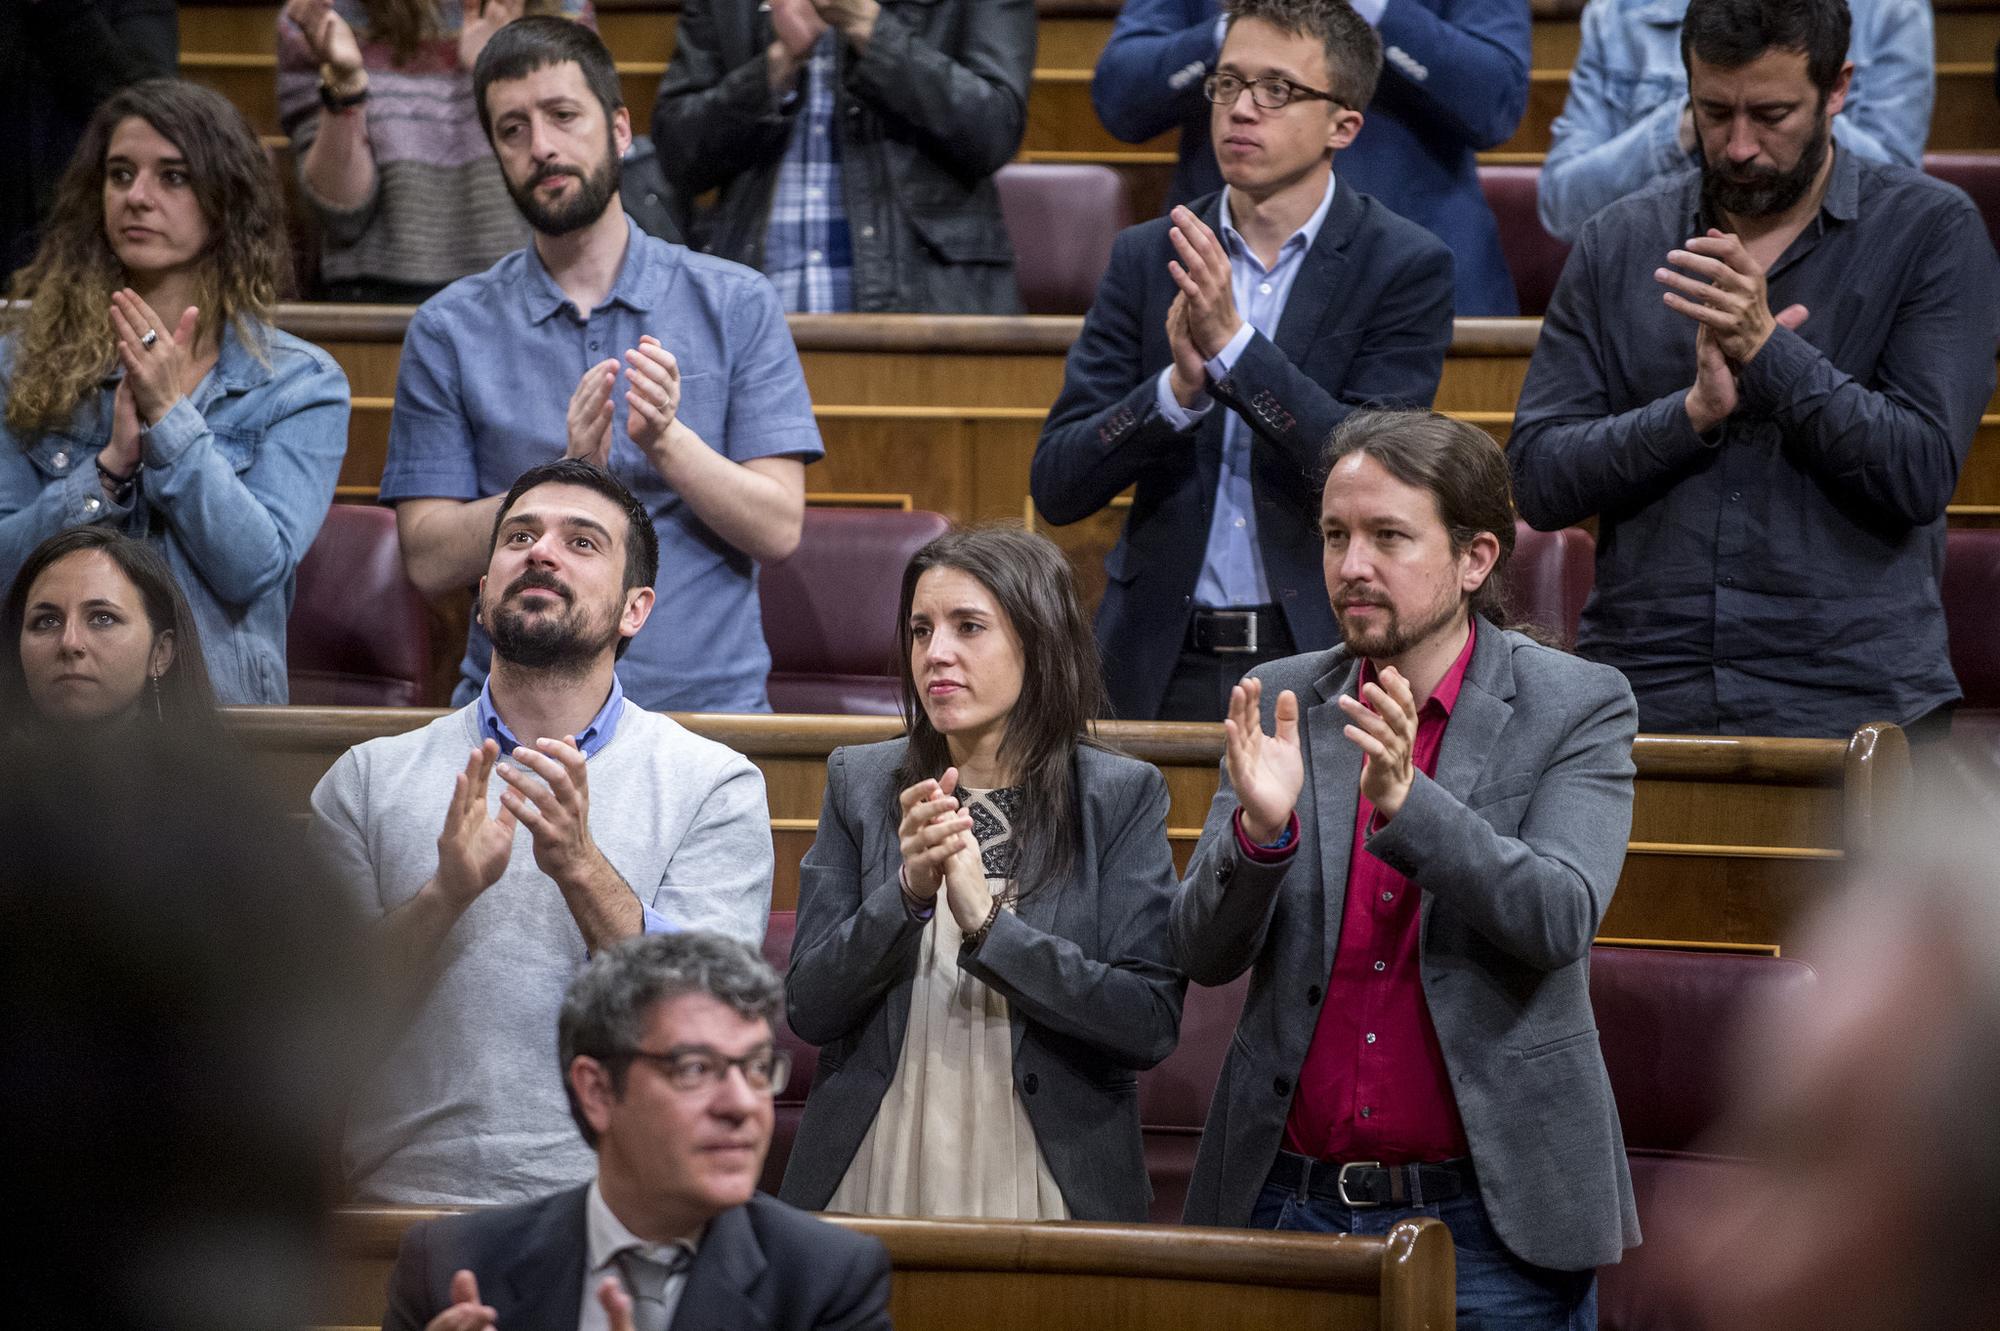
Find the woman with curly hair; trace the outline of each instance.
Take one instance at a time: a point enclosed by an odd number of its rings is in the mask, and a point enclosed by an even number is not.
[[[474,106],[471,75],[479,54],[495,31],[525,14],[555,13],[595,27],[590,0],[288,0],[277,23],[278,109],[296,156],[303,204],[314,216],[320,233],[319,299],[416,305],[459,277],[483,271],[529,241],[529,230],[510,200]]]
[[[327,511],[345,448],[349,402],[346,378],[328,354],[269,325],[287,261],[280,197],[260,143],[235,109],[217,93],[175,80],[149,80],[120,91],[98,109],[61,184],[38,253],[13,280],[7,330],[0,348],[0,579],[12,579],[36,544],[71,524],[103,524],[156,545],[193,606],[219,702],[286,702],[285,637],[295,571]]]

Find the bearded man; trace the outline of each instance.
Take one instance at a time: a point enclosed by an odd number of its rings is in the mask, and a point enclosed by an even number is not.
[[[349,1108],[343,1157],[348,1190],[358,1200],[430,1206],[522,1201],[589,1179],[596,1162],[574,1130],[556,1068],[555,1017],[570,981],[593,953],[637,933],[703,929],[760,944],[767,921],[774,859],[763,779],[747,758],[627,699],[613,665],[654,610],[658,547],[645,507],[611,475],[583,459],[559,459],[524,473],[498,503],[476,616],[493,641],[493,667],[474,701],[420,729],[363,743],[340,758],[312,793],[314,843],[365,919],[375,920],[388,974],[407,1017]]]
[[[1500,580],[1515,537],[1505,458],[1480,429],[1430,412],[1355,412],[1331,438],[1320,515],[1324,578],[1343,645],[1259,666],[1232,692],[1220,786],[1171,914],[1176,957],[1194,982],[1221,986],[1254,969],[1249,996],[1207,1119],[1185,1207],[1188,1223],[1379,1234],[1410,1215],[1444,1219],[1456,1245],[1458,1325],[1464,1328],[1595,1328],[1595,1270],[1640,1239],[1623,1142],[1588,998],[1587,954],[1621,871],[1631,819],[1635,706],[1623,678],[1499,626]]]
[[[1608,207],[1585,226],[1551,303],[1519,403],[1509,448],[1522,517],[1544,531],[1598,518],[1596,588],[1582,615],[1578,650],[1627,674],[1647,731],[1845,737],[1865,721],[1896,721],[1918,741],[1944,735],[1960,692],[1950,666],[1940,592],[1947,508],[1993,385],[2000,332],[2000,266],[1977,209],[1958,189],[1906,168],[1869,161],[1832,140],[1828,124],[1847,99],[1849,18],[1845,0],[1692,0],[1680,37],[1701,164]]]
[[[396,507],[405,566],[413,582],[432,595],[463,591],[480,576],[499,494],[523,471],[555,455],[586,458],[624,478],[644,502],[672,576],[657,588],[662,622],[638,634],[618,673],[636,703],[658,710],[769,711],[764,687],[770,664],[756,593],[755,565],[787,557],[799,543],[804,509],[804,465],[824,453],[798,359],[775,289],[756,271],[650,237],[626,216],[619,194],[619,160],[632,138],[613,58],[595,32],[546,14],[518,19],[489,39],[473,71],[474,98],[511,196],[533,230],[533,244],[440,292],[417,311],[405,335],[381,498]],[[471,702],[490,667],[487,635],[473,627],[454,702]]]

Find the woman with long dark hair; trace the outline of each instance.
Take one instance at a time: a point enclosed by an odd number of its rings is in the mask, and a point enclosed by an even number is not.
[[[816,841],[804,861],[786,1004],[794,1032],[822,1047],[814,1084],[784,1178],[783,1197],[805,1207],[888,1214],[1144,1220],[1150,1200],[1137,1107],[1136,1072],[1165,1058],[1177,1041],[1184,980],[1171,964],[1166,922],[1176,883],[1166,832],[1167,790],[1158,769],[1095,744],[1086,731],[1102,700],[1095,646],[1064,557],[1048,540],[1015,527],[949,532],[917,553],[903,577],[900,626],[907,739],[834,751]]]
[[[207,647],[209,674],[225,703],[286,701],[285,632],[296,570],[330,504],[346,441],[349,399],[345,376],[326,353],[271,326],[269,318],[287,269],[279,194],[260,143],[234,108],[213,91],[175,80],[148,80],[115,93],[94,115],[61,185],[34,261],[14,278],[11,294],[31,303],[8,310],[0,358],[0,578],[11,577],[35,545],[68,525],[102,525],[155,544],[190,601]]]
[[[203,660],[199,631],[187,601],[161,556],[149,545],[99,526],[70,528],[46,540],[29,555],[0,608],[0,735],[21,731],[113,733],[133,723],[180,726],[213,720],[214,698]]]

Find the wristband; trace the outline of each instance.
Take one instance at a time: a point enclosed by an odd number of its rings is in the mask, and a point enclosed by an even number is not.
[[[1002,908],[1002,899],[996,895],[985,921],[974,932],[966,936],[962,949],[969,952],[976,952],[984,942]]]
[[[110,469],[102,460],[101,455],[96,461],[96,469],[101,478],[109,485],[111,497],[115,503],[124,504],[131,498],[138,476],[143,467],[143,462],[135,463],[131,472],[122,476]]]
[[[365,85],[357,92],[345,95],[339,94],[323,77],[318,86],[319,99],[323,107],[330,112],[344,112],[359,106],[366,102],[369,96],[369,88]]]

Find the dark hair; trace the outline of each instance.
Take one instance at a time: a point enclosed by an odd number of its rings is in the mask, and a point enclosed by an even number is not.
[[[582,24],[554,15],[529,15],[505,25],[488,42],[475,63],[472,86],[482,131],[491,139],[492,125],[486,91],[493,82],[520,79],[547,67],[574,61],[601,106],[608,123],[624,102],[613,57],[598,34]]]
[[[1023,808],[1014,837],[1020,848],[1015,880],[1022,895],[1062,877],[1073,864],[1081,836],[1073,758],[1091,720],[1107,709],[1097,649],[1065,556],[1050,540],[1017,526],[997,524],[947,532],[921,548],[906,567],[900,594],[898,633],[903,714],[909,737],[898,782],[904,787],[941,774],[951,763],[947,739],[935,729],[922,707],[912,671],[911,608],[919,578],[932,568],[954,569],[973,577],[992,595],[1020,641],[1023,669],[1022,688],[1008,720],[999,756],[1022,790]]]
[[[1259,19],[1286,33],[1313,38],[1322,44],[1331,83],[1330,91],[1343,105],[1362,112],[1372,101],[1383,65],[1383,50],[1379,34],[1344,0],[1229,0],[1224,6],[1230,26],[1244,19]]]
[[[190,606],[162,556],[151,545],[101,526],[79,526],[57,533],[33,549],[15,579],[0,614],[0,719],[24,719],[34,714],[19,653],[28,597],[35,581],[49,568],[72,555],[95,551],[105,554],[137,588],[153,634],[172,632],[174,649],[170,663],[159,679],[160,720],[170,724],[199,724],[213,720],[215,702],[199,634]],[[141,716],[149,716],[151,708],[141,705]]]
[[[1506,625],[1504,582],[1506,569],[1515,547],[1515,518],[1509,469],[1503,449],[1487,433],[1470,424],[1429,410],[1370,410],[1352,412],[1332,434],[1323,450],[1319,470],[1322,486],[1338,460],[1354,452],[1365,453],[1403,484],[1426,491],[1433,497],[1454,554],[1462,553],[1482,533],[1491,533],[1499,543],[1499,553],[1486,580],[1467,600],[1471,611],[1498,625]]]
[[[622,1094],[623,1078],[630,1061],[627,1052],[640,1046],[650,1012],[656,1005],[690,993],[706,994],[747,1020],[763,1019],[775,1029],[784,1005],[784,984],[758,950],[734,938],[698,931],[641,935],[602,950],[570,984],[559,1014],[558,1045],[560,1068],[571,1113],[586,1143],[596,1149],[598,1136],[585,1117],[569,1081],[568,1069],[577,1056],[590,1056],[605,1065],[614,1090]]]
[[[93,114],[57,187],[33,262],[13,276],[10,295],[32,303],[13,317],[23,324],[6,393],[5,420],[26,447],[28,436],[62,426],[98,388],[115,359],[107,318],[112,292],[126,285],[128,276],[106,237],[104,186],[107,150],[118,126],[129,118],[140,118],[179,150],[210,237],[195,267],[200,339],[216,337],[227,324],[254,354],[263,355],[264,321],[292,278],[282,196],[263,146],[237,109],[215,91],[175,79],[149,79],[115,91]]]
[[[1691,0],[1682,23],[1680,42],[1684,66],[1692,79],[1692,58],[1698,56],[1705,64],[1737,70],[1773,50],[1804,53],[1810,79],[1824,99],[1837,81],[1849,48],[1851,17],[1846,0]]]
[[[589,489],[610,499],[620,507],[628,522],[624,576],[625,591],[653,586],[658,574],[660,542],[647,512],[630,490],[607,470],[581,458],[564,457],[532,467],[515,479],[496,515],[490,536],[487,560],[489,566],[499,538],[501,527],[513,506],[527,490],[546,484],[564,484]],[[632,639],[621,636],[615,655],[621,659]]]

